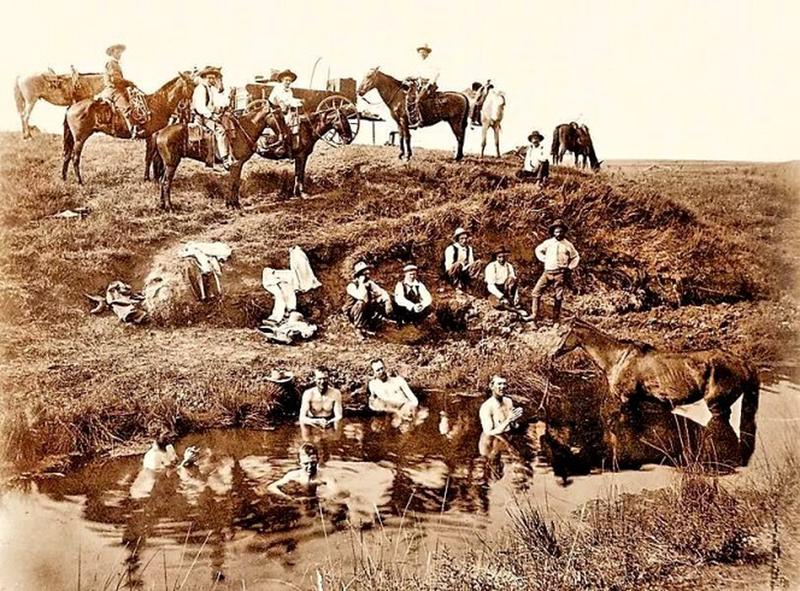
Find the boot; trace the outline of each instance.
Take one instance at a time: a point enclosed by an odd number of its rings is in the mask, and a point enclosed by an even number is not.
[[[532,300],[530,319],[531,322],[535,324],[538,319],[539,301],[539,297],[534,297]]]
[[[561,312],[562,302],[559,300],[555,300],[553,308],[553,325],[556,326],[560,323]]]
[[[277,110],[275,113],[275,118],[278,129],[278,137],[277,142],[284,147],[287,157],[292,157],[293,149],[293,145],[292,147],[293,140],[291,132],[281,111]]]

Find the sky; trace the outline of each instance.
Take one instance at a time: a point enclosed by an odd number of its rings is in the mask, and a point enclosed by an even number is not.
[[[324,87],[326,76],[360,78],[375,65],[399,79],[415,69],[416,47],[427,42],[441,71],[440,89],[463,90],[474,80],[491,79],[508,97],[500,147],[505,151],[523,143],[532,129],[540,129],[549,143],[555,125],[577,119],[590,127],[599,158],[752,160],[781,161],[800,158],[796,140],[800,135],[800,82],[798,76],[800,1],[631,1],[625,0],[471,1],[402,0],[390,3],[371,1],[168,1],[33,0],[13,6],[6,0],[0,21],[0,86],[9,90],[0,104],[0,130],[20,129],[11,90],[16,76],[52,68],[66,73],[72,64],[82,71],[100,71],[105,63],[105,47],[118,42],[129,46],[122,60],[124,74],[148,93],[182,70],[209,64],[222,66],[226,86],[241,86],[273,68],[291,67],[299,76],[296,86],[310,87],[312,66],[320,57],[312,87]],[[451,149],[455,141],[445,123],[413,133],[413,145]],[[40,103],[33,111],[32,122],[47,131],[59,132],[64,109]],[[480,133],[473,129],[466,144],[471,152],[479,146]],[[378,142],[385,141],[393,124],[378,127]],[[375,90],[366,97],[373,102],[380,100]],[[371,140],[367,128],[360,140]]]

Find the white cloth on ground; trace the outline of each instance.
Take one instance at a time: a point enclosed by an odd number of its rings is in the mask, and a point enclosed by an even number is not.
[[[222,293],[221,280],[221,264],[231,256],[232,250],[230,246],[223,242],[208,242],[190,241],[182,245],[178,251],[177,256],[180,258],[185,258],[192,259],[202,275],[213,274],[219,293]]]
[[[299,246],[293,246],[289,251],[289,269],[274,269],[270,267],[265,267],[262,272],[262,287],[274,296],[274,306],[268,320],[275,322],[281,322],[286,314],[295,310],[297,305],[295,292],[306,292],[321,286],[314,274],[307,256]]]

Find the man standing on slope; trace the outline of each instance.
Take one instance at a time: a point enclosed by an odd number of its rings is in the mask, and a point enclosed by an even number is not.
[[[569,274],[579,265],[580,257],[573,244],[564,238],[568,226],[560,219],[556,219],[549,227],[551,237],[537,246],[535,250],[535,254],[538,260],[544,263],[544,272],[536,283],[532,292],[532,303],[531,316],[534,322],[537,320],[540,300],[543,291],[552,285],[554,292],[553,323],[559,323],[565,284],[569,279]]]

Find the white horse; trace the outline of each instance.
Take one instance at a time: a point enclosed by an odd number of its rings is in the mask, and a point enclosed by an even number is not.
[[[497,157],[500,157],[500,137],[501,123],[503,118],[506,101],[505,94],[490,86],[480,110],[482,134],[481,143],[481,156],[483,158],[487,141],[488,131],[491,128],[494,134],[494,140]],[[475,90],[475,84],[471,89],[465,91],[473,106],[482,89]]]

